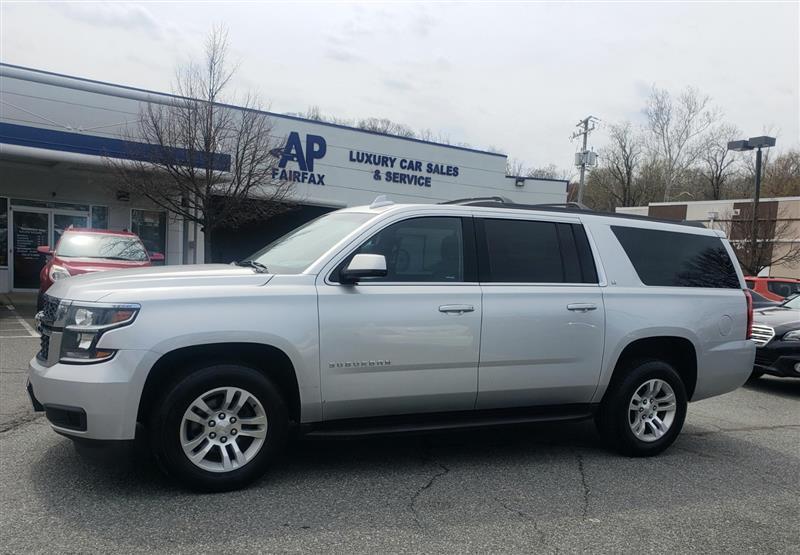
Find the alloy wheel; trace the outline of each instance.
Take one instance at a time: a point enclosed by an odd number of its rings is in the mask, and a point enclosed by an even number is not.
[[[675,393],[672,388],[666,381],[659,379],[652,379],[643,383],[634,393],[629,403],[628,416],[628,422],[631,430],[638,439],[645,442],[657,441],[667,433],[675,419],[677,409]]]
[[[267,434],[268,420],[262,404],[254,395],[243,389],[235,387],[220,387],[206,392],[199,396],[189,405],[182,418],[180,429],[180,442],[184,453],[192,463],[203,470],[219,473],[231,472],[251,462],[263,447]]]

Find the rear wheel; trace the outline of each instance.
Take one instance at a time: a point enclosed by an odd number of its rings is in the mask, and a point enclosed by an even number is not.
[[[151,444],[156,460],[166,473],[193,489],[208,491],[225,491],[243,487],[261,476],[284,444],[288,427],[288,412],[279,391],[266,376],[254,369],[236,365],[216,365],[192,372],[173,386],[157,406],[151,418]]]
[[[622,379],[612,384],[601,405],[597,420],[599,430],[606,442],[623,454],[630,456],[651,456],[660,453],[673,443],[682,428],[687,410],[687,398],[683,382],[673,367],[665,362],[656,360],[634,362]]]

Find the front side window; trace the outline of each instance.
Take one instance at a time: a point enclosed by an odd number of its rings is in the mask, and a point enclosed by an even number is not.
[[[391,225],[377,233],[346,259],[338,270],[346,266],[355,254],[380,254],[386,258],[387,272],[386,277],[365,279],[363,283],[374,282],[463,282],[465,272],[463,231],[461,217],[422,217],[402,221]],[[337,280],[338,271],[334,273],[333,279]]]
[[[148,256],[143,244],[138,238],[127,235],[122,235],[66,232],[62,236],[57,246],[57,256],[65,258],[86,258],[120,260],[143,262],[148,260]]]

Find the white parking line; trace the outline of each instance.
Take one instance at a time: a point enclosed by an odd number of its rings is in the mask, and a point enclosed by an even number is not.
[[[39,334],[18,314],[15,309],[14,305],[5,305],[8,310],[12,312],[13,315],[24,330],[28,332],[28,337],[39,337]],[[24,336],[16,336],[19,337],[26,337]]]

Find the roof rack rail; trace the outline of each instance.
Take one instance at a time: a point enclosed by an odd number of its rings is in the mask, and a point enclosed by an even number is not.
[[[592,211],[589,207],[577,202],[553,203],[531,204],[518,204],[508,198],[500,196],[492,196],[488,197],[478,197],[458,199],[438,203],[446,205],[476,205],[487,206],[491,204],[499,204],[506,205],[510,208],[537,209],[545,210],[550,208],[578,210],[583,211]]]
[[[485,197],[477,197],[457,199],[453,200],[440,202],[439,204],[448,205],[469,205],[475,203],[490,203],[490,202],[502,204],[513,204],[513,201],[505,197],[499,196],[489,196]]]
[[[706,227],[702,222],[687,220],[670,220],[641,215],[601,211],[601,212],[594,211],[590,208],[580,203],[575,202],[532,204],[517,204],[507,198],[499,196],[468,198],[449,201],[438,203],[444,205],[460,205],[491,208],[501,208],[521,210],[546,211],[568,213],[589,213],[614,218],[653,221],[702,228]]]

